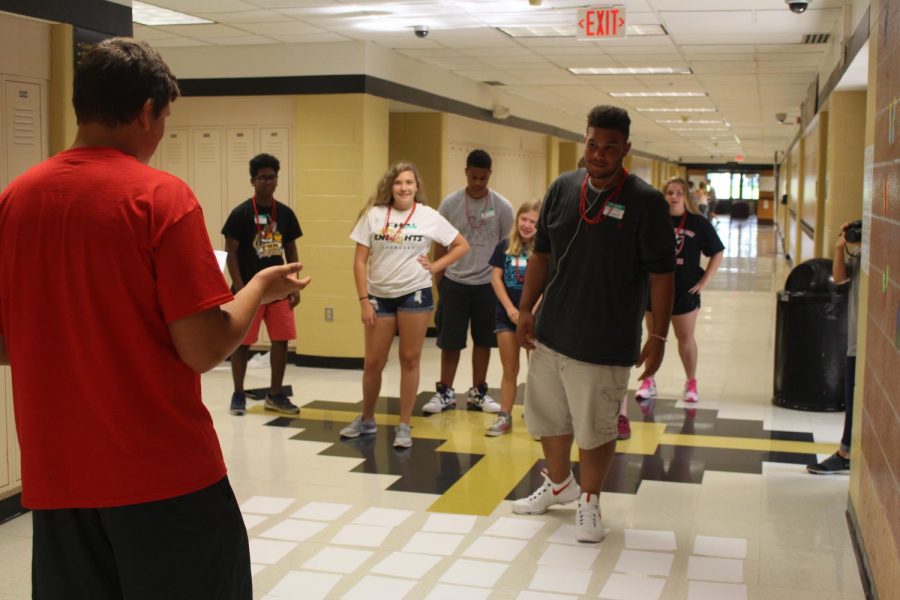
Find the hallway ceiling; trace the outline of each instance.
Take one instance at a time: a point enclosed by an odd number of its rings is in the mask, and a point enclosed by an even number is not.
[[[775,152],[786,149],[797,133],[800,107],[826,58],[835,54],[851,29],[851,0],[812,0],[805,14],[793,14],[782,0],[619,0],[627,9],[628,37],[602,41],[578,41],[574,36],[577,8],[613,3],[578,0],[544,0],[540,6],[530,6],[528,0],[155,0],[152,4],[215,21],[211,24],[154,26],[135,25],[135,35],[158,47],[219,46],[314,43],[368,40],[428,65],[498,88],[504,92],[582,119],[595,104],[611,103],[627,107],[633,119],[632,139],[636,148],[652,154],[686,162],[724,162],[729,161],[772,162]],[[690,67],[691,74],[575,75],[568,69],[588,67]],[[554,37],[512,37],[498,28],[538,28],[557,27]],[[695,97],[614,97],[609,94],[693,92]],[[804,37],[815,34],[828,34],[826,43],[804,43]],[[413,34],[414,25],[429,27],[429,36],[420,39]],[[636,35],[638,26],[655,26],[656,35]],[[776,120],[777,113],[786,113],[785,125]]]

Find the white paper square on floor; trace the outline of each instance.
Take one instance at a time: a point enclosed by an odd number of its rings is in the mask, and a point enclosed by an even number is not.
[[[728,558],[745,559],[747,555],[747,539],[741,538],[732,538],[698,535],[695,538],[693,554]]]
[[[515,598],[518,600],[577,600],[578,597],[570,595],[531,591],[526,590],[519,593],[519,595]]]
[[[476,558],[506,562],[513,562],[528,542],[525,540],[482,536],[475,540],[461,555],[470,558]]]
[[[280,514],[296,501],[292,498],[284,498],[260,496],[253,496],[239,506],[242,512],[261,514]]]
[[[517,518],[501,517],[485,531],[485,535],[493,536],[510,537],[520,539],[532,539],[537,532],[544,526],[545,522],[538,519],[521,519]]]
[[[454,583],[458,585],[471,585],[477,587],[493,588],[497,581],[510,566],[501,563],[487,562],[480,560],[468,560],[461,558],[451,565],[444,573],[438,581],[445,583]]]
[[[414,513],[410,510],[391,509],[374,507],[368,509],[358,516],[352,522],[353,524],[378,526],[387,527],[395,527],[401,524]]]
[[[369,573],[415,579],[420,579],[426,575],[433,567],[443,559],[439,556],[426,555],[402,552],[393,552],[379,563],[370,569]]]
[[[452,555],[464,538],[464,535],[418,532],[412,536],[406,545],[403,549],[404,552],[448,556]]]
[[[279,539],[298,542],[305,541],[329,525],[324,523],[309,521],[303,521],[291,519],[286,520],[260,533],[260,537]]]
[[[747,600],[747,586],[742,584],[717,583],[702,581],[689,581],[688,594],[688,600]]]
[[[310,502],[290,516],[293,518],[300,519],[307,519],[317,521],[333,521],[337,519],[352,507],[350,504],[319,502]]]
[[[266,565],[260,564],[251,564],[251,576],[254,576],[266,568]]]
[[[468,587],[438,583],[425,598],[425,600],[459,600],[463,598],[466,600],[486,600],[491,593],[490,589]]]
[[[539,565],[555,567],[565,567],[589,570],[600,552],[600,548],[591,546],[574,547],[567,545],[550,544],[549,546],[538,561]]]
[[[632,574],[655,575],[667,577],[671,569],[674,556],[671,554],[630,550],[623,550],[613,571]]]
[[[331,543],[345,545],[372,547],[379,547],[391,532],[393,528],[387,527],[380,527],[364,525],[349,524],[345,526],[332,538]]]
[[[341,598],[345,600],[371,600],[376,598],[380,600],[401,600],[417,585],[416,581],[405,579],[398,579],[368,575],[362,579]]]
[[[263,515],[247,514],[242,513],[242,516],[246,529],[250,529],[268,519],[268,517]]]
[[[600,593],[599,598],[611,600],[658,600],[666,582],[665,579],[646,577],[638,575],[629,575],[612,573]]]
[[[303,565],[303,569],[307,570],[322,571],[338,573],[352,573],[374,554],[370,551],[357,550],[342,548],[325,547],[310,559]]]
[[[578,569],[543,566],[538,566],[535,574],[530,583],[529,588],[533,590],[546,591],[557,593],[582,594],[586,592],[592,573],[591,571]]]
[[[298,545],[297,543],[284,541],[268,540],[254,538],[249,540],[249,546],[251,563],[268,564],[275,564]]]
[[[450,533],[465,534],[470,532],[476,523],[477,517],[470,515],[460,515],[452,514],[436,513],[430,515],[421,531],[443,533]]]
[[[306,600],[316,600],[326,598],[333,587],[337,584],[341,577],[340,575],[299,571],[290,571],[269,593],[266,597],[291,599],[302,598]]]
[[[546,540],[551,543],[564,544],[578,546],[582,546],[584,545],[575,538],[575,525],[562,525]]]
[[[675,534],[673,531],[647,530],[634,529],[625,529],[625,548],[635,550],[674,551],[677,549]]]
[[[743,567],[744,561],[737,559],[717,558],[690,556],[688,563],[687,578],[712,581],[735,583],[739,583],[743,582]]]

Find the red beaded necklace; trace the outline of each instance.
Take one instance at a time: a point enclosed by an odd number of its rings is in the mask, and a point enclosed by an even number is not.
[[[397,229],[393,236],[389,235],[388,232],[389,223],[392,206],[390,203],[388,206],[385,222],[382,232],[385,240],[392,242],[396,241],[399,237],[403,229],[409,222],[415,211],[417,203],[414,201],[411,209],[406,219]]]
[[[617,198],[621,193],[626,179],[629,173],[628,169],[622,168],[623,174],[621,180],[617,186],[603,202],[595,217],[592,218],[587,216],[587,191],[590,174],[586,173],[581,189],[579,208],[582,220],[588,224],[596,224],[602,222],[607,216],[604,209],[607,205],[607,203]]]

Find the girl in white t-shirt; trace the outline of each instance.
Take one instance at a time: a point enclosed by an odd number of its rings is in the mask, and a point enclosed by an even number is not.
[[[350,236],[356,243],[353,271],[361,307],[361,318],[365,334],[365,356],[363,378],[363,413],[339,433],[347,439],[376,432],[374,410],[381,387],[382,374],[394,336],[399,331],[399,359],[401,370],[400,397],[400,420],[395,433],[394,447],[409,448],[412,444],[409,425],[419,385],[419,363],[426,333],[434,306],[432,292],[432,272],[443,270],[463,256],[469,249],[468,243],[446,219],[424,203],[421,179],[415,166],[407,161],[391,167],[381,180],[374,195],[370,198]],[[429,261],[428,254],[433,242],[449,248],[448,254],[433,262]]]

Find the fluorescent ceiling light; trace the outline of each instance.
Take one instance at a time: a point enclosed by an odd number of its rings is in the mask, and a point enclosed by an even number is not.
[[[691,74],[692,70],[688,67],[616,67],[594,68],[574,68],[567,68],[572,73],[576,75],[637,75],[660,74]]]
[[[496,29],[509,36],[515,38],[556,37],[576,37],[577,31],[577,27],[568,25],[561,26],[539,25],[533,26],[500,26]],[[654,36],[667,35],[666,30],[660,25],[629,25],[626,29],[627,36]],[[589,40],[592,41],[603,41],[601,40]]]
[[[608,95],[612,97],[691,97],[705,97],[709,94],[705,92],[609,92]]]
[[[132,5],[132,20],[136,23],[149,26],[170,25],[201,24],[205,24],[214,23],[211,21],[183,13],[133,0]]]
[[[699,108],[695,107],[691,108],[658,107],[657,107],[652,108],[636,108],[640,112],[683,112],[687,113],[694,112],[716,112],[716,108]]]

